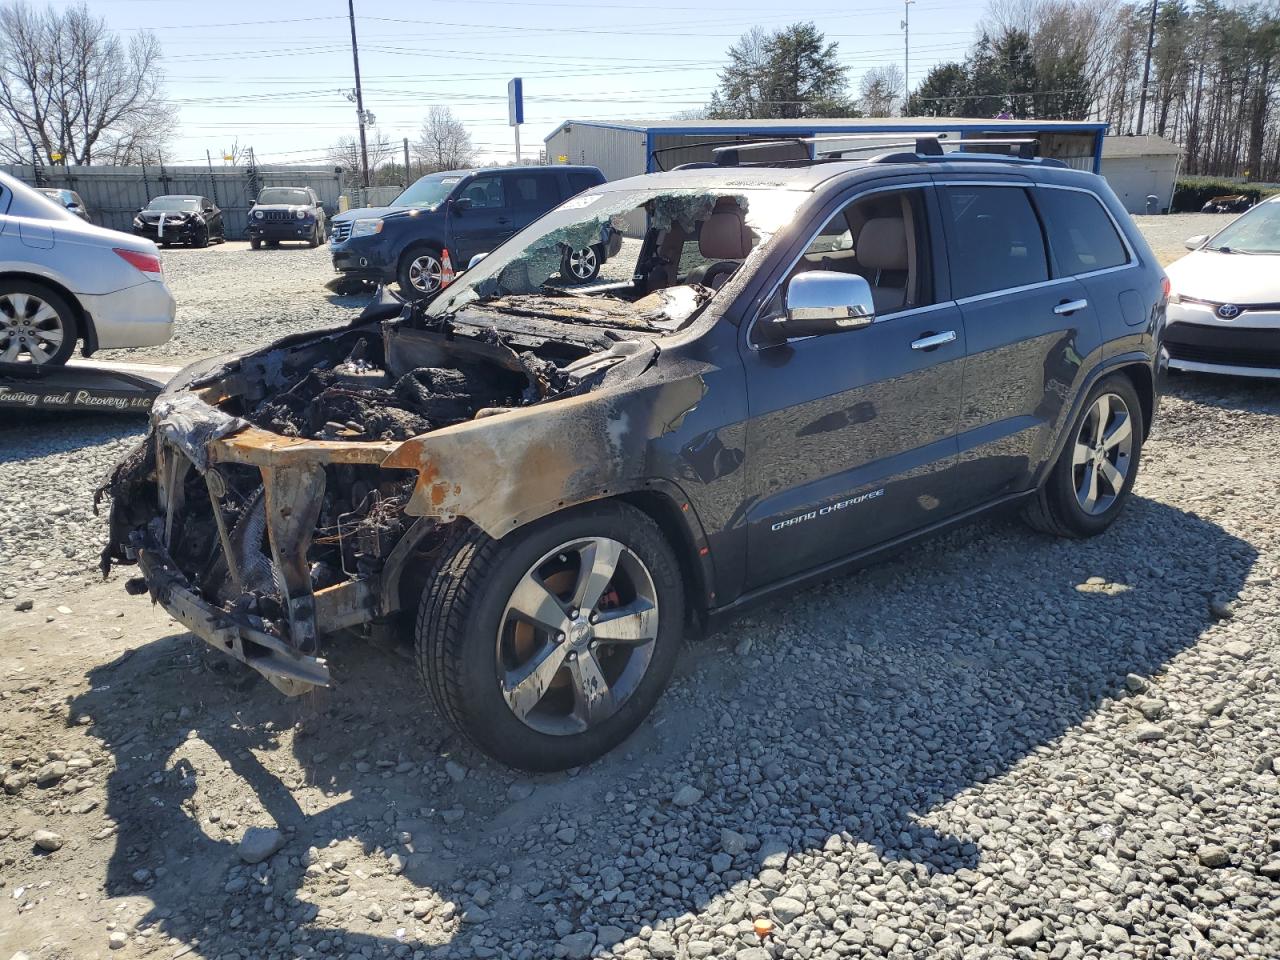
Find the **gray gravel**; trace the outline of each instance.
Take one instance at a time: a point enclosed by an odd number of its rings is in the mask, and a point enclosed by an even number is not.
[[[522,778],[457,745],[417,691],[400,649],[334,645],[335,691],[301,705],[203,660],[164,618],[74,572],[82,554],[31,573],[17,568],[93,528],[82,508],[90,478],[135,428],[96,417],[0,429],[0,528],[4,583],[46,587],[28,614],[0,608],[0,654],[28,658],[26,675],[0,663],[0,752],[8,766],[0,827],[0,881],[20,896],[0,896],[0,955],[23,949],[35,960],[121,950],[123,956],[225,958],[396,957],[857,958],[1274,958],[1280,955],[1280,489],[1280,391],[1268,383],[1180,376],[1165,399],[1130,508],[1109,534],[1082,543],[1044,539],[1011,520],[987,519],[881,565],[778,602],[687,652],[668,697],[631,741],[594,766],[555,777]],[[80,609],[106,597],[127,610],[125,651],[31,675],[31,650],[66,638],[39,633],[47,616],[80,629],[90,647],[104,628]],[[273,831],[266,859],[249,865],[238,851],[249,827]],[[58,850],[39,845],[36,829],[58,834]]]
[[[1164,267],[1188,253],[1183,242],[1190,237],[1202,234],[1210,235],[1220,230],[1238,216],[1237,214],[1210,214],[1186,213],[1161,216],[1137,216],[1133,217],[1160,262]]]
[[[311,250],[303,245],[290,244],[253,251],[246,242],[233,241],[203,249],[172,248],[160,250],[167,280],[178,304],[174,338],[162,347],[106,352],[97,355],[102,359],[125,359],[142,362],[184,363],[207,356],[265,343],[292,333],[345,323],[370,300],[368,296],[339,297],[324,289],[323,284],[336,277],[326,245]]]

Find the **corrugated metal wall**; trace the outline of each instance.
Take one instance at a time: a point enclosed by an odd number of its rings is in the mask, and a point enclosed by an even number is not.
[[[1102,173],[1129,213],[1142,214],[1147,212],[1147,195],[1154,195],[1158,197],[1156,212],[1165,213],[1171,208],[1178,166],[1178,157],[1174,155],[1141,156],[1104,158],[1102,162]]]
[[[223,211],[226,234],[231,239],[245,238],[247,212],[252,203],[250,178],[241,167],[143,167],[74,166],[42,168],[41,186],[77,190],[85,203],[95,224],[131,233],[133,216],[154,197],[169,194],[194,194],[212,198]],[[259,189],[268,186],[308,186],[315,190],[329,216],[337,212],[339,196],[342,192],[342,175],[332,167],[259,166],[257,170]],[[34,168],[28,165],[5,165],[0,168],[28,184],[36,185]]]
[[[589,164],[599,167],[608,180],[617,180],[645,173],[646,136],[643,132],[599,127],[580,123],[572,123],[555,132],[546,143],[546,155],[549,163]]]

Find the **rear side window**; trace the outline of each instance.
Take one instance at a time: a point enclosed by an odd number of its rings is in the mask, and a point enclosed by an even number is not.
[[[1094,195],[1076,190],[1041,188],[1037,195],[1058,270],[1062,275],[1076,275],[1123,265],[1129,261],[1125,246],[1106,210]]]
[[[1040,224],[1025,189],[1019,187],[955,186],[942,189],[942,199],[953,297],[959,299],[1045,281],[1049,278],[1046,253]]]
[[[514,208],[550,209],[558,204],[559,197],[554,175],[532,174],[512,175],[508,177],[508,189],[509,201]]]
[[[574,195],[597,185],[599,181],[598,177],[584,171],[570,171],[566,173],[570,195]]]

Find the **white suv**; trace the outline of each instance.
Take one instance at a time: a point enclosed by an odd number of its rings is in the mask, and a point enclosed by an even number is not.
[[[86,223],[64,207],[0,171],[0,367],[13,364],[64,365],[80,340],[86,357],[99,349],[155,346],[171,339],[176,304],[164,281],[157,249],[153,242]]]

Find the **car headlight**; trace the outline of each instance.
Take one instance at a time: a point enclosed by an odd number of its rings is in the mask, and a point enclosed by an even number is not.
[[[264,212],[259,209],[254,209],[253,214],[254,218],[259,219],[264,219]]]
[[[377,219],[356,219],[353,224],[351,236],[356,236],[371,235],[379,233],[383,229],[384,221]]]
[[[295,214],[297,219],[302,220],[307,217],[307,211],[303,209],[298,209]]]
[[[142,227],[144,224],[140,217],[135,217],[133,220],[133,225],[136,227]]]

